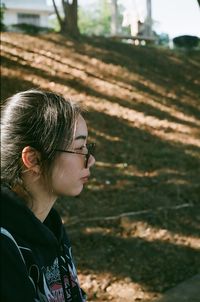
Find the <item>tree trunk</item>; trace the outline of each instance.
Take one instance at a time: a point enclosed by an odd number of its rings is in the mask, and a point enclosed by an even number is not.
[[[200,7],[200,0],[197,0],[197,1]]]
[[[71,0],[73,1],[66,0],[62,0],[63,12],[64,12],[64,16],[62,19],[61,17],[58,10],[54,0],[52,0],[56,15],[57,16],[60,27],[60,32],[65,35],[68,35],[74,38],[77,38],[79,35],[80,34],[78,26],[78,0]]]
[[[148,37],[152,37],[152,7],[151,0],[146,0],[147,14],[145,22],[146,28],[145,36],[146,35]]]
[[[80,33],[79,31],[78,24],[78,1],[76,0],[71,1],[71,3],[70,4],[68,0],[62,0],[62,3],[64,12],[64,16],[63,23],[61,28],[61,32],[64,34],[67,34],[73,37],[78,37]]]
[[[111,0],[111,34],[115,36],[116,35],[118,34],[118,7],[117,0]]]

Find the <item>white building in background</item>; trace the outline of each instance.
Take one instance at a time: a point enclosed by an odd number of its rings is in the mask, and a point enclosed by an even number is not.
[[[53,8],[48,5],[46,0],[32,0],[34,1],[28,0],[1,0],[1,2],[5,4],[4,23],[7,26],[14,24],[18,24],[23,23],[39,26],[44,27],[49,27],[49,16],[54,13],[54,12]]]
[[[130,26],[131,32],[131,36],[137,36],[140,30],[139,27],[139,23],[142,24],[143,24],[145,19],[146,13],[145,1],[137,0],[131,0],[130,2],[129,0],[129,5],[124,12],[123,17],[122,27]]]
[[[151,38],[153,37],[152,28],[153,21],[152,20],[152,5],[151,0],[132,0],[130,1],[129,2],[129,6],[125,11],[123,15],[123,21],[122,26],[130,26],[131,32],[131,36],[143,36],[147,38]]]

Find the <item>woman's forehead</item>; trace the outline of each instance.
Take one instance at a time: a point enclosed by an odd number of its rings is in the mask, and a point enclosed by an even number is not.
[[[86,140],[88,135],[88,131],[86,122],[84,118],[80,115],[79,116],[76,124],[75,135],[75,140],[81,139]]]

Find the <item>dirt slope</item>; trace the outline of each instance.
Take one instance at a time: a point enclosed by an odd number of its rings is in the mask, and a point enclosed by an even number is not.
[[[2,62],[2,83],[1,98],[3,99],[18,91],[35,87],[51,90],[72,97],[85,105],[88,110],[85,116],[89,125],[90,140],[97,142],[96,164],[90,183],[81,195],[75,199],[62,200],[56,205],[62,215],[71,239],[82,286],[88,293],[89,301],[113,301],[117,302],[150,301],[162,292],[197,273],[200,266],[200,175],[200,102],[199,98],[200,72],[200,53],[179,54],[169,51],[150,48],[140,48],[100,39],[84,39],[79,42],[64,39],[58,35],[34,36],[11,33],[3,33],[1,46]]]

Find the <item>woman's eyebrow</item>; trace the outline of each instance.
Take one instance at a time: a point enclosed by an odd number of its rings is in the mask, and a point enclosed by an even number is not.
[[[85,135],[80,135],[76,137],[75,136],[75,140],[80,140],[78,139],[86,140],[87,138],[87,136]]]

